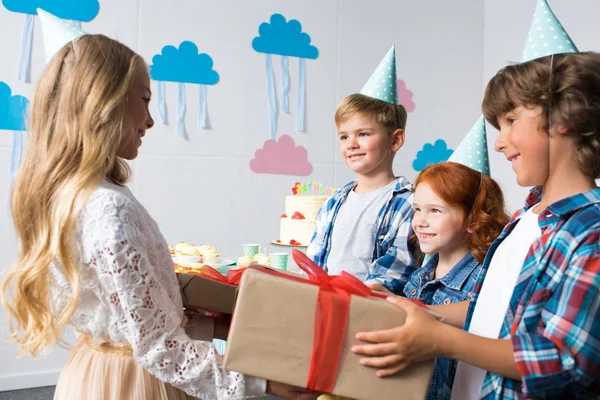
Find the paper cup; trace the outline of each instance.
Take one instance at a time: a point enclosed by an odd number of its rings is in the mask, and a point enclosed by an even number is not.
[[[280,252],[282,253],[270,253],[269,256],[270,267],[280,269],[285,271],[287,269],[288,253]]]
[[[253,258],[259,252],[259,248],[260,248],[259,244],[243,244],[242,247],[243,252],[243,256],[247,256]]]

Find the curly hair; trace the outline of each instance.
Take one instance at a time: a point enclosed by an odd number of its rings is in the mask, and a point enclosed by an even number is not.
[[[600,53],[592,52],[583,52],[548,56],[525,63],[505,67],[496,74],[487,85],[482,107],[485,118],[499,130],[499,119],[509,112],[520,106],[528,108],[539,106],[542,110],[541,114],[543,131],[548,132],[552,125],[564,128],[566,136],[573,137],[579,168],[585,175],[595,179],[600,178],[600,94]]]
[[[427,183],[436,194],[449,205],[461,209],[465,226],[472,232],[469,236],[468,241],[470,252],[478,262],[482,263],[488,250],[492,243],[499,235],[510,219],[505,210],[504,196],[497,182],[488,176],[463,165],[453,162],[444,162],[427,167],[420,173],[415,182],[415,187],[422,183]]]

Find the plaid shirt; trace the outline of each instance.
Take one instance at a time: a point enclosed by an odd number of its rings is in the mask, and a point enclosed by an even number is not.
[[[396,294],[401,294],[404,287],[415,268],[413,256],[408,247],[408,239],[413,232],[411,225],[411,220],[413,212],[412,202],[413,200],[412,185],[405,177],[398,177],[396,185],[389,198],[378,214],[375,245],[372,256],[372,262],[368,269],[366,283],[378,282]],[[327,261],[330,253],[333,228],[338,211],[350,192],[356,185],[356,181],[352,181],[337,191],[322,206],[317,217],[317,227],[307,250],[307,254],[314,262],[327,271]]]
[[[483,383],[481,399],[515,399],[530,398],[585,399],[600,398],[600,189],[595,189],[556,202],[540,213],[539,222],[542,234],[532,245],[526,257],[515,287],[500,333],[499,338],[512,340],[517,368],[522,376],[521,380],[515,380],[488,372]],[[526,207],[515,215],[488,251],[481,274],[475,288],[474,301],[480,291],[492,257],[499,244],[507,237],[525,212],[541,200],[541,187],[536,187],[531,192],[526,202]],[[468,330],[475,306],[471,303],[464,328]]]

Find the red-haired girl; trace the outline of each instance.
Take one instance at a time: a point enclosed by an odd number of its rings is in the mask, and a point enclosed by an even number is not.
[[[415,182],[414,214],[412,224],[422,252],[431,255],[424,265],[413,273],[404,289],[404,293],[406,297],[419,299],[428,305],[450,304],[470,299],[488,249],[510,219],[505,211],[503,194],[497,183],[490,177],[461,164],[450,162],[444,162],[424,169]],[[427,399],[436,399],[440,397],[451,366],[455,369],[451,359],[438,356]]]

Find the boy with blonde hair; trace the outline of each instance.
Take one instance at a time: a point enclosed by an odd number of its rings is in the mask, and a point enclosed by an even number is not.
[[[405,177],[394,175],[392,168],[394,156],[404,143],[404,133],[407,117],[404,107],[397,104],[395,51],[392,47],[360,93],[351,95],[343,99],[336,111],[335,120],[338,131],[341,157],[349,168],[356,174],[356,178],[337,191],[322,207],[317,218],[317,227],[307,251],[310,258],[333,276],[345,271],[364,281],[374,289],[401,293],[408,278],[414,270],[414,260],[408,245],[408,238],[413,234],[410,221],[412,213],[412,185]]]

